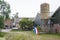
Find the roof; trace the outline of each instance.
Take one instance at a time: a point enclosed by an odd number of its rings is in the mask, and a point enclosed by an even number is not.
[[[54,13],[51,18],[51,20],[53,23],[54,24],[60,24],[60,6]]]
[[[60,12],[60,7],[58,7],[58,8],[54,13],[52,16],[53,18],[57,13],[59,10]]]

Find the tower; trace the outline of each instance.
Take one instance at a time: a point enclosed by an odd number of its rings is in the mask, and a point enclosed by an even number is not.
[[[41,20],[42,24],[41,22],[42,28],[42,30],[46,32],[48,32],[48,24],[47,23],[49,19],[49,4],[47,3],[43,3],[42,5],[41,3],[40,9],[41,7],[40,11],[41,10],[40,14],[41,12],[40,16]]]
[[[41,19],[48,19],[49,17],[49,4],[48,3],[44,3],[42,4],[41,5]]]

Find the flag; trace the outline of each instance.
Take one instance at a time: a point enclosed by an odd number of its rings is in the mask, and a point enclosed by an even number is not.
[[[36,27],[36,34],[38,34],[38,29]]]

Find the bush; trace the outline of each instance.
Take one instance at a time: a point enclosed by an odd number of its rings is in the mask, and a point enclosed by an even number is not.
[[[39,25],[38,24],[37,28],[40,33],[41,29]]]
[[[19,22],[20,28],[23,30],[32,30],[33,29],[32,25],[33,27],[33,21],[28,19],[29,18],[24,18],[20,21]]]

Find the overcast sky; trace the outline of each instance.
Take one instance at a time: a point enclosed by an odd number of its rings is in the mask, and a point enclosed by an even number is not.
[[[11,17],[14,13],[15,15],[17,11],[19,13],[19,17],[35,17],[38,12],[40,13],[40,5],[43,3],[49,3],[50,7],[50,12],[55,12],[56,10],[60,5],[60,0],[4,0],[9,3],[11,7]]]

